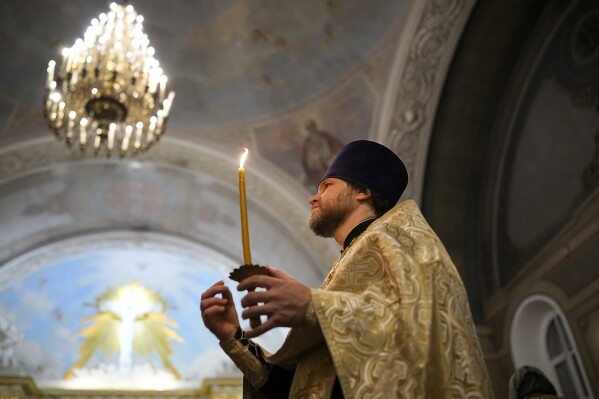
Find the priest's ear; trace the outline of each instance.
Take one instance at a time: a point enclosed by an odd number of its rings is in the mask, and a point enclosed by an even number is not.
[[[361,202],[363,201],[367,201],[372,197],[372,193],[370,189],[366,189],[362,191],[358,191],[356,194],[356,199]]]
[[[348,185],[354,192],[356,200],[360,201],[360,202],[364,201],[368,201],[372,196],[372,193],[370,189],[364,185],[350,181],[346,181]]]

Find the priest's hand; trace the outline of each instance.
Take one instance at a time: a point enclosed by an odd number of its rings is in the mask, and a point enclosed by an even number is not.
[[[201,296],[201,302],[200,306],[202,318],[205,325],[220,341],[224,341],[234,336],[236,331],[239,326],[239,321],[237,312],[230,289],[222,281],[218,281],[204,292]],[[218,296],[220,293],[221,297]]]
[[[271,275],[257,275],[246,278],[237,287],[238,291],[249,290],[248,294],[242,298],[241,304],[245,309],[241,315],[244,320],[264,315],[267,316],[267,321],[259,326],[244,334],[249,338],[256,337],[276,327],[295,327],[303,324],[307,307],[311,297],[310,289],[285,273],[267,266]],[[258,288],[263,288],[267,290],[253,291]]]

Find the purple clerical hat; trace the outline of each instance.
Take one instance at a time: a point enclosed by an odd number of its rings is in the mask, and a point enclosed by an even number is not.
[[[408,175],[406,167],[398,156],[388,148],[376,142],[365,140],[359,140],[348,143],[344,146],[331,163],[321,180],[328,178],[341,178],[367,187],[390,202],[390,208],[396,204],[407,186],[408,180]]]

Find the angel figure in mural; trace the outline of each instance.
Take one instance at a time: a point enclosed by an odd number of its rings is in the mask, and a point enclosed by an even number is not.
[[[80,358],[66,374],[65,379],[72,377],[75,369],[82,368],[98,350],[108,355],[114,355],[118,352],[118,367],[120,375],[128,375],[132,369],[134,352],[142,356],[148,356],[155,350],[165,367],[178,379],[181,377],[168,358],[172,355],[171,338],[181,343],[184,339],[174,330],[179,325],[165,314],[168,307],[165,298],[136,282],[128,284],[109,290],[96,299],[95,307],[98,312],[82,321],[93,323],[81,330],[78,335],[86,337],[79,350]]]
[[[302,164],[306,174],[305,183],[308,185],[316,185],[328,167],[334,157],[344,145],[339,139],[329,132],[320,129],[314,119],[308,119],[304,126],[304,133],[305,137],[302,150]]]

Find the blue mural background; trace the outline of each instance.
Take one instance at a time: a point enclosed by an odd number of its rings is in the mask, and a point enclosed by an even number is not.
[[[186,255],[180,255],[159,250],[132,248],[106,248],[93,250],[64,258],[32,272],[13,282],[0,292],[0,316],[15,327],[20,337],[20,342],[16,345],[12,368],[33,375],[36,380],[61,380],[67,371],[78,360],[78,350],[84,338],[76,335],[85,325],[83,319],[96,313],[94,305],[97,298],[109,289],[135,281],[161,295],[168,303],[167,315],[180,325],[175,330],[185,339],[184,343],[171,341],[174,353],[170,360],[182,376],[180,383],[191,383],[199,385],[204,377],[235,374],[236,370],[220,349],[217,341],[203,325],[199,309],[200,295],[208,287],[218,280],[229,280],[213,265],[207,265]],[[86,376],[99,383],[107,378],[118,378],[109,374],[114,370],[118,357],[95,353],[84,369],[96,370],[92,373],[79,373],[79,377]],[[157,356],[143,358],[135,356],[134,365],[151,365],[141,370],[151,370],[155,378],[173,380],[172,376],[167,373]],[[285,331],[276,331],[261,340],[269,350],[275,349],[285,335]],[[238,307],[241,296],[232,286],[233,295]],[[128,382],[136,380],[130,375]]]

